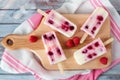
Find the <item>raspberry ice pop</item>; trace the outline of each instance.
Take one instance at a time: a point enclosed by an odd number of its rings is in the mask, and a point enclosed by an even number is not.
[[[80,42],[81,43],[83,43],[87,36],[89,35],[93,38],[95,38],[95,37],[99,31],[105,21],[108,16],[108,12],[104,9],[101,7],[99,7],[94,10],[94,11],[86,21],[81,28],[81,30],[85,32],[85,33],[82,38]]]
[[[56,32],[48,32],[42,35],[42,39],[45,49],[48,59],[51,65],[52,64],[56,64],[61,62],[65,60],[66,60],[66,58],[62,48],[59,42],[55,33]]]
[[[46,16],[45,22],[44,23],[53,29],[59,32],[67,37],[72,37],[77,29],[77,26],[69,20],[64,17],[60,14],[54,10],[51,10],[49,14],[48,15],[42,11],[40,10],[37,11],[40,13],[41,13]]]
[[[59,42],[55,33],[56,32],[49,32],[45,33],[42,37],[42,41],[43,41],[46,52],[49,59],[50,64],[55,64],[65,60],[66,58],[64,54],[63,50]]]
[[[103,43],[101,39],[99,38],[95,40],[90,43],[84,47],[80,49],[74,53],[74,57],[77,63],[77,64],[81,65],[86,63],[104,54],[107,52],[105,46],[103,45],[106,45],[112,42],[113,40],[113,38],[111,38]]]

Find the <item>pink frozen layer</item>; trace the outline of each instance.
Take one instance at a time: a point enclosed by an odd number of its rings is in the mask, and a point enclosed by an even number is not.
[[[50,64],[55,64],[65,60],[66,58],[64,54],[63,50],[59,42],[55,33],[56,32],[49,32],[45,33],[42,37],[42,38],[46,52],[49,60]]]
[[[77,27],[76,26],[76,25],[71,22],[57,12],[53,10],[51,10],[51,11],[47,17],[45,21],[45,24],[52,28],[53,29],[57,30],[59,32],[64,35],[68,37],[71,37],[75,32]]]
[[[106,52],[106,49],[103,43],[100,38],[99,38],[95,40],[84,47],[75,52],[74,57],[77,63],[81,65],[94,59],[102,55]]]

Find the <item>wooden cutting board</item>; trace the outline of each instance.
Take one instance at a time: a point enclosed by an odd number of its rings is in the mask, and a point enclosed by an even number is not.
[[[46,53],[45,55],[45,50],[41,39],[41,35],[49,31],[53,31],[55,30],[53,30],[49,27],[44,24],[44,19],[46,18],[43,18],[41,23],[37,29],[29,34],[25,35],[14,35],[16,34],[6,36],[2,41],[3,46],[9,49],[15,50],[16,49],[22,48],[27,49],[32,51],[38,56],[41,61],[43,67],[48,70],[58,70],[58,69],[57,65],[51,65],[48,60]],[[71,38],[68,38],[59,33],[60,32],[55,31],[60,42],[62,47],[64,50],[65,54],[67,58],[68,59],[62,62],[64,70],[71,70],[86,69],[90,69],[103,68],[109,66],[111,62],[111,44],[110,44],[106,46],[107,50],[107,51],[108,52],[103,55],[83,65],[78,65],[73,57],[73,53],[77,50],[86,45],[92,41],[95,40],[89,36],[87,38],[84,43],[72,48],[69,48],[65,46],[65,42],[69,39]],[[75,36],[82,37],[82,36],[84,32],[80,30],[80,28],[85,21],[89,16],[89,14],[63,14],[63,16],[64,16],[77,25],[77,27],[78,27],[76,32],[74,36],[73,37]],[[102,27],[97,35],[95,39],[99,37],[101,38],[103,42],[110,38],[110,23],[109,18],[107,18]],[[34,35],[40,38],[39,39],[37,42],[33,43],[32,44],[29,40],[30,35]],[[105,65],[100,62],[100,58],[103,57],[107,57],[108,59],[108,63]],[[6,43],[8,40],[12,40],[13,44],[11,45],[9,45]]]

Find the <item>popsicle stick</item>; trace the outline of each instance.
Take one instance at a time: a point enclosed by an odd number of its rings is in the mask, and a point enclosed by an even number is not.
[[[37,12],[45,16],[46,18],[48,15],[48,14],[40,9],[38,9]]]
[[[58,63],[57,65],[59,70],[60,70],[60,73],[63,74],[64,73],[64,69],[63,68],[62,63]]]
[[[113,40],[115,39],[111,38],[106,41],[104,43],[105,46],[112,42],[113,42]]]
[[[80,41],[80,43],[83,43],[87,37],[89,35],[86,33],[85,32]]]

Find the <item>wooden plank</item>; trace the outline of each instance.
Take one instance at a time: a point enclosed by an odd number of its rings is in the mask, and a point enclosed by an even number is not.
[[[4,48],[0,43],[0,61],[2,56],[4,49]]]
[[[29,78],[32,78],[30,80],[34,80],[33,76],[29,73],[20,74],[16,74],[8,73],[0,69],[0,79],[2,80],[6,79],[4,80],[16,80],[17,77],[17,80],[29,80]],[[101,75],[98,79],[99,80],[119,80],[120,79],[120,75],[119,70],[117,74],[116,72],[114,75],[114,72],[111,74],[107,72],[107,74],[105,74],[105,73]],[[119,66],[117,65],[119,69],[120,65]],[[112,71],[111,70],[111,72],[112,72]]]
[[[120,0],[110,0],[111,4],[115,7],[117,11],[120,11],[120,7],[119,9],[120,5]]]
[[[19,9],[21,6],[25,6],[25,9],[36,9],[36,6],[37,6],[37,8],[41,8],[41,9],[54,9],[60,7],[65,2],[65,0],[51,0],[51,1],[48,0],[47,2],[46,0],[34,0],[34,1],[30,1],[30,0],[21,0],[20,2],[19,0],[11,0],[11,2],[9,0],[7,1],[7,0],[1,1],[2,2],[2,5],[0,6],[0,9]],[[67,1],[67,0],[66,1]]]
[[[0,79],[3,80],[35,80],[35,78],[31,75],[0,75]]]
[[[4,24],[0,24],[0,37],[4,37],[5,36],[12,33],[16,27],[18,27],[19,24],[9,24],[11,25],[7,24],[3,25]]]
[[[0,10],[0,23],[2,23],[3,24],[4,23],[4,24],[11,23],[11,24],[14,23],[15,25],[16,23],[21,23],[27,19],[33,14],[36,12],[36,10],[29,10],[24,14],[23,13],[20,13],[20,11],[17,10]],[[17,17],[16,16],[17,16]],[[19,16],[19,17],[18,16]],[[18,17],[18,18],[17,17]]]
[[[35,80],[35,78],[31,75],[0,75],[0,79],[3,80],[17,80],[15,79],[20,80]],[[102,76],[101,76],[96,80],[119,80],[120,78],[120,76],[118,75],[106,75],[108,76],[104,75]]]
[[[43,0],[40,1],[40,0],[35,0],[36,1],[37,8],[41,8],[41,9],[54,9],[60,7],[65,1],[67,2],[68,0],[52,0],[51,4],[50,2],[48,2],[45,0],[45,1]],[[11,3],[9,2],[9,0],[5,0],[1,2],[0,3],[2,3],[2,5],[0,5],[0,9],[2,9],[5,10],[6,9],[8,10],[8,9],[19,9],[20,8],[20,6],[23,6],[24,4],[27,3],[27,0],[22,0],[19,2],[19,0],[11,0]],[[110,2],[113,4],[113,6],[115,6],[116,9],[117,9],[117,11],[120,11],[119,5],[120,6],[120,0],[110,0]],[[31,9],[32,10],[36,9],[36,6],[33,5],[32,7],[28,5],[28,6],[26,6],[26,9]],[[49,5],[47,5],[49,3]],[[8,4],[9,6],[7,6]],[[46,2],[45,1],[46,1]],[[29,6],[29,7],[28,6]]]
[[[120,80],[120,75],[102,75],[96,80]]]

